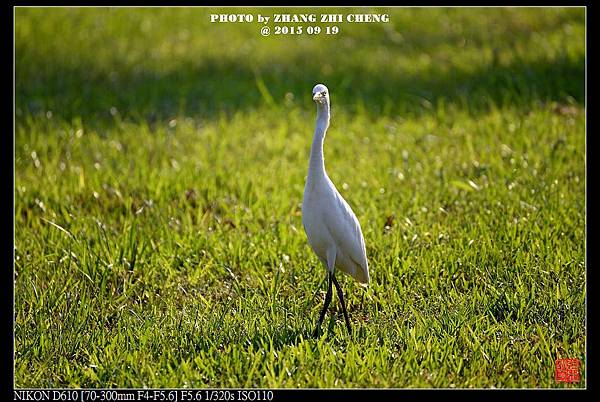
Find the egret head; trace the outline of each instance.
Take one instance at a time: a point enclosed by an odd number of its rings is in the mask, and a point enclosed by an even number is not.
[[[328,105],[329,103],[329,93],[328,89],[325,85],[321,84],[317,84],[313,89],[312,93],[313,97],[313,99],[317,104],[318,105]]]

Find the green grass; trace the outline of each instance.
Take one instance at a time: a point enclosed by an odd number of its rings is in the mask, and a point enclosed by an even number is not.
[[[17,9],[15,13],[16,94],[15,173],[15,386],[22,387],[581,387],[585,386],[586,298],[585,255],[585,12],[583,8],[447,9],[379,9],[392,15],[390,24],[341,24],[339,36],[260,37],[257,24],[209,24],[210,9]],[[310,337],[323,300],[325,272],[307,243],[301,221],[301,202],[316,109],[309,96],[315,83],[324,82],[331,90],[333,117],[324,148],[328,173],[361,220],[373,282],[366,291],[344,275],[341,279],[355,331],[348,337],[335,295],[320,339]],[[554,361],[561,356],[582,359],[582,382],[570,385],[554,382]]]

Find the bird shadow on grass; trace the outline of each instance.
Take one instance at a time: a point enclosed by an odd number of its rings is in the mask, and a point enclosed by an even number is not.
[[[314,323],[310,322],[312,326],[308,327],[302,326],[298,328],[287,328],[267,334],[256,334],[248,340],[253,349],[258,349],[264,347],[267,343],[274,350],[280,350],[288,346],[296,346],[303,342],[318,342],[320,341],[342,343],[349,342],[354,339],[360,338],[364,338],[364,330],[355,327],[351,336],[348,335],[342,318],[336,315],[328,319],[324,320],[318,335],[314,336]]]
[[[300,344],[303,341],[310,338],[310,334],[305,327],[293,328],[288,327],[265,335],[257,333],[250,339],[250,344],[255,348],[259,348],[266,343],[271,343],[274,350],[279,350],[287,346],[291,346]]]
[[[358,64],[351,64],[324,74],[319,66],[299,58],[290,64],[254,66],[250,61],[230,62],[209,59],[198,65],[182,65],[178,71],[163,74],[146,70],[96,71],[93,65],[79,64],[74,67],[58,60],[48,60],[35,78],[27,74],[31,69],[20,69],[17,59],[15,95],[18,125],[22,115],[44,115],[48,109],[55,115],[68,121],[81,118],[86,124],[115,125],[115,119],[143,120],[151,124],[182,115],[202,119],[212,119],[237,112],[284,105],[286,97],[296,99],[284,107],[311,109],[310,89],[317,82],[325,82],[332,91],[332,106],[353,111],[360,105],[361,111],[374,117],[384,115],[418,115],[431,113],[438,101],[455,106],[472,114],[485,113],[493,106],[513,106],[528,109],[535,103],[547,101],[584,103],[585,84],[584,77],[585,56],[558,57],[550,62],[543,61],[533,62],[517,61],[507,65],[491,64],[478,70],[468,71],[453,69],[443,72],[435,67],[418,73],[401,75],[370,74]]]

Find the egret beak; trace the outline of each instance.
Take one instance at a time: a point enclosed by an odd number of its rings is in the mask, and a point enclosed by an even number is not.
[[[314,94],[313,97],[313,101],[318,101],[322,96],[322,94],[318,92]]]

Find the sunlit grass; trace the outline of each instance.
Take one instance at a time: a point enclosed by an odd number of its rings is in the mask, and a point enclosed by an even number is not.
[[[584,9],[515,9],[393,9],[390,26],[343,25],[339,38],[261,38],[255,25],[210,25],[206,9],[17,9],[15,19],[17,80],[15,219],[15,385],[21,387],[83,386],[92,387],[563,387],[554,381],[554,361],[560,357],[580,358],[585,382],[585,218]],[[309,338],[323,300],[325,271],[306,243],[300,211],[315,113],[309,94],[314,83],[325,82],[332,92],[333,118],[324,148],[328,173],[362,222],[373,281],[367,290],[341,276],[355,330],[351,338],[345,332],[335,296],[322,339]]]

